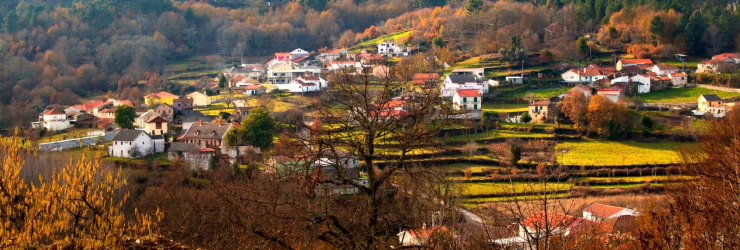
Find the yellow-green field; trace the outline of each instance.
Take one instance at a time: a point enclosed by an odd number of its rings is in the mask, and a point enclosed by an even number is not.
[[[491,111],[499,113],[504,113],[504,112],[508,113],[525,112],[528,110],[528,106],[526,103],[516,104],[512,104],[490,103],[483,103],[482,106],[482,110],[485,112]]]
[[[587,139],[583,141],[569,142],[561,143],[557,145],[555,150],[558,161],[566,165],[590,165],[599,166],[622,165],[664,164],[679,163],[680,159],[677,150],[683,147],[695,148],[696,143],[680,143],[671,141],[654,143],[629,141],[600,141],[591,139]],[[565,149],[568,153],[560,153]]]
[[[720,98],[724,98],[735,97],[740,96],[740,93],[719,91],[703,88],[697,87],[692,88],[676,88],[664,91],[656,91],[645,94],[639,95],[640,99],[646,102],[655,103],[684,103],[697,102],[700,95],[705,94],[717,94]]]
[[[542,183],[514,182],[503,182],[499,183],[464,183],[460,184],[460,189],[463,195],[490,195],[511,193],[532,192],[541,192],[545,190],[551,191],[560,190],[569,190],[573,185],[569,183],[559,183],[551,182],[546,185]]]

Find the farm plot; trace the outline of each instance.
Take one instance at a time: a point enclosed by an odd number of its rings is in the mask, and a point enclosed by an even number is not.
[[[652,92],[645,94],[639,95],[640,99],[646,102],[655,103],[685,103],[696,102],[700,95],[707,94],[717,94],[720,98],[724,98],[735,97],[740,96],[740,93],[717,91],[709,89],[697,87],[692,88],[676,88],[664,91],[658,91]]]
[[[677,151],[683,147],[693,148],[697,145],[694,143],[681,143],[670,141],[652,143],[646,142],[624,141],[619,142],[607,141],[600,141],[589,139],[583,141],[565,142],[557,144],[555,151],[558,161],[565,165],[598,166],[635,165],[680,163],[680,159]]]

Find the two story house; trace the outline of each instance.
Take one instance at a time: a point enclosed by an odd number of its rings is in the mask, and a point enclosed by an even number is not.
[[[548,100],[544,100],[542,101],[537,101],[529,104],[528,109],[528,115],[532,118],[531,122],[543,122],[547,121],[551,118],[550,115],[552,107],[551,106],[551,102]]]
[[[39,114],[39,118],[38,122],[33,122],[32,125],[33,128],[41,128],[41,127],[45,128],[49,131],[58,131],[68,129],[72,126],[65,113],[54,108],[41,112],[43,113]]]
[[[154,93],[150,94],[144,97],[146,106],[153,106],[159,104],[167,104],[171,106],[172,105],[174,100],[178,98],[179,98],[179,96],[169,93],[165,91],[160,91],[162,92]]]
[[[151,136],[145,132],[140,130],[119,130],[111,140],[112,142],[108,149],[109,155],[113,157],[132,158],[136,158],[152,154],[164,152],[164,140],[162,136]]]
[[[224,154],[228,154],[229,150],[224,143],[224,138],[227,132],[232,128],[233,124],[229,123],[210,123],[199,121],[200,122],[193,123],[187,130],[179,141],[189,143],[197,144],[203,148],[210,148],[217,149],[217,153]]]

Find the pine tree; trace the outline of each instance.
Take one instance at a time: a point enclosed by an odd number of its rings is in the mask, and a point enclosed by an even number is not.
[[[224,75],[221,75],[220,80],[219,78],[219,82],[218,84],[219,88],[225,88],[226,83],[226,79]]]
[[[4,19],[4,23],[3,27],[7,33],[12,33],[16,31],[19,30],[19,17],[16,12],[15,10],[10,10]]]
[[[471,15],[476,14],[481,10],[483,2],[482,0],[468,0],[467,5],[466,3],[465,10],[467,15]]]
[[[686,26],[684,34],[688,51],[691,56],[703,56],[705,52],[704,47],[702,43],[702,37],[706,29],[706,24],[704,19],[702,15],[699,11],[695,11],[690,17]]]

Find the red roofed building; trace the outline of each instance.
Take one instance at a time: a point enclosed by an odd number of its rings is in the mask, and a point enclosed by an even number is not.
[[[672,87],[676,88],[685,87],[687,83],[688,76],[687,73],[683,72],[679,72],[677,73],[672,73],[668,75],[671,79]]]
[[[630,66],[648,65],[652,65],[653,64],[652,60],[648,59],[621,59],[617,62],[616,67],[617,70],[622,70],[623,67]]]
[[[144,97],[146,105],[151,107],[157,104],[164,104],[173,105],[173,100],[179,98],[179,96],[170,93],[165,91],[160,91],[162,92],[154,93],[150,94]]]
[[[591,227],[597,224],[594,222],[560,213],[550,213],[539,211],[519,223],[519,236],[526,239],[539,238],[546,235],[560,235],[567,236],[573,231],[578,229]]]
[[[607,72],[598,68],[581,68],[577,69],[575,68],[568,71],[560,75],[565,82],[586,82],[591,83],[595,81],[608,78]]]
[[[482,110],[482,96],[479,89],[458,89],[453,96],[452,103],[453,101],[453,108],[456,110]]]
[[[399,241],[403,247],[423,247],[427,245],[433,237],[439,237],[452,236],[451,231],[445,226],[435,226],[427,229],[425,224],[421,229],[411,229],[403,231],[397,234]]]
[[[439,80],[440,82],[440,78],[439,74],[435,73],[418,73],[413,76],[412,84],[416,86],[429,87],[437,87]]]
[[[601,204],[593,204],[583,209],[583,218],[594,221],[605,221],[625,215],[629,215],[634,216],[638,214],[635,210],[627,208],[613,206]]]

